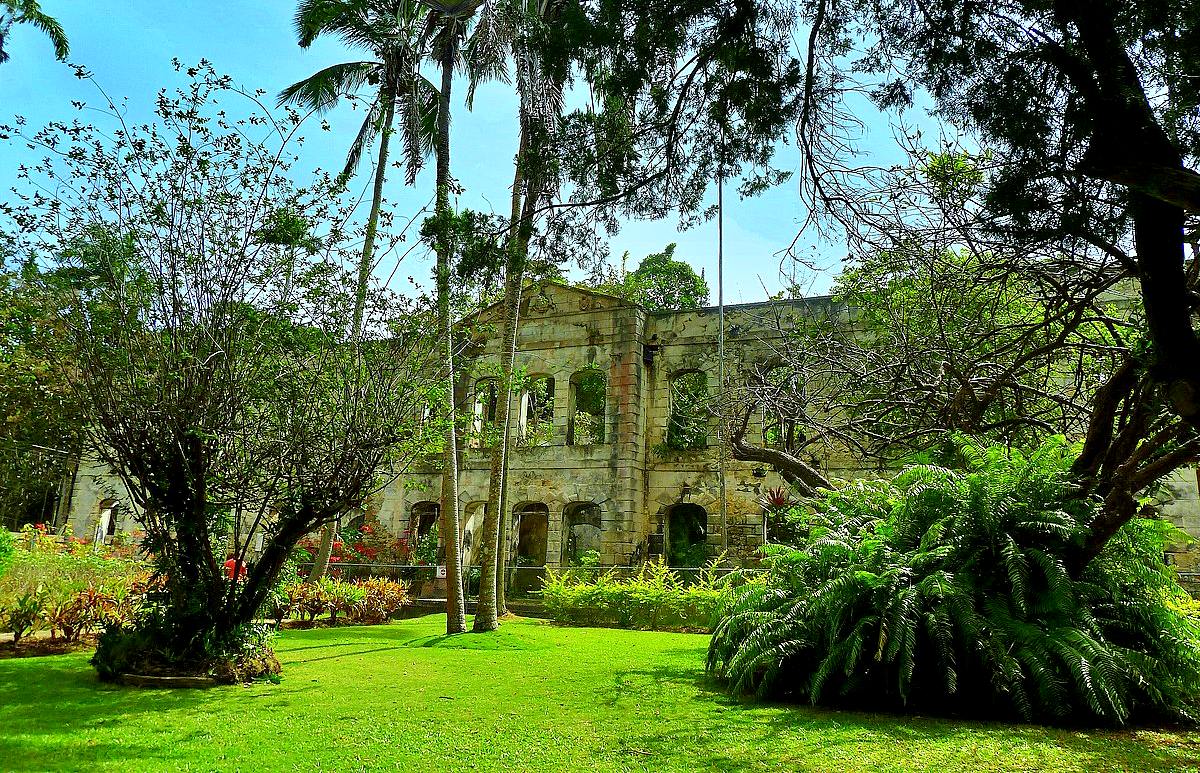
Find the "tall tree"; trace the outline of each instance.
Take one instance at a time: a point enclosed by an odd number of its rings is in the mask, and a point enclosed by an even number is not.
[[[332,65],[284,89],[279,95],[278,104],[293,103],[322,113],[335,107],[341,98],[354,95],[368,85],[374,89],[362,124],[349,149],[342,177],[347,180],[354,172],[371,142],[379,138],[371,202],[357,272],[357,283],[350,334],[354,341],[362,337],[364,307],[372,271],[394,124],[399,115],[401,153],[405,164],[406,184],[412,184],[430,151],[435,128],[437,97],[435,87],[418,71],[424,55],[424,31],[429,8],[416,0],[303,0],[296,11],[295,26],[300,46],[307,49],[321,36],[335,36],[351,47],[367,51],[376,59]],[[318,581],[327,569],[334,539],[335,523],[325,527],[309,580]]]
[[[37,0],[0,0],[0,64],[7,62],[10,57],[5,47],[14,24],[23,24],[31,26],[43,32],[50,40],[54,48],[56,60],[65,61],[69,54],[69,41],[61,24],[55,19],[42,11]]]
[[[115,128],[60,122],[36,132],[5,126],[0,131],[44,150],[46,158],[28,171],[32,192],[19,206],[6,208],[0,229],[13,235],[24,254],[59,255],[70,268],[87,270],[96,277],[74,297],[66,335],[78,368],[70,388],[83,407],[91,448],[124,481],[165,588],[151,598],[151,613],[132,627],[109,630],[94,662],[103,674],[149,666],[194,673],[235,658],[251,640],[257,611],[299,538],[361,503],[418,452],[413,425],[420,390],[432,371],[432,344],[419,309],[393,307],[399,299],[372,297],[373,313],[396,320],[386,341],[345,342],[354,284],[342,267],[362,229],[347,224],[353,210],[332,178],[322,175],[303,188],[293,186],[288,142],[302,121],[296,110],[279,117],[254,113],[246,123],[266,135],[261,142],[227,122],[212,104],[242,92],[202,65],[186,88],[159,95],[157,124],[131,128],[110,101]],[[301,303],[279,302],[294,257],[264,240],[282,210],[327,227],[317,254],[304,255],[292,277]],[[244,581],[230,582],[223,571],[226,549],[249,568]],[[259,535],[263,550],[252,556]]]
[[[497,407],[498,442],[492,447],[488,501],[481,530],[481,571],[479,600],[473,624],[474,631],[496,630],[499,617],[505,613],[504,582],[508,548],[507,477],[513,442],[512,395],[521,297],[536,211],[553,187],[555,154],[553,143],[563,111],[563,94],[570,67],[561,52],[555,58],[550,45],[555,36],[565,2],[561,0],[500,0],[483,5],[466,51],[474,82],[485,76],[514,81],[519,100],[519,142],[515,161],[505,262],[500,387],[502,396]],[[512,60],[515,78],[509,76],[508,61]]]
[[[437,13],[430,15],[428,25],[434,58],[440,70],[441,82],[439,93],[435,149],[436,167],[435,213],[426,231],[430,236],[436,255],[436,295],[441,372],[445,382],[440,413],[446,425],[441,500],[441,529],[445,542],[447,573],[447,634],[461,633],[466,631],[459,504],[457,414],[454,396],[455,368],[453,321],[451,317],[451,272],[456,250],[455,217],[451,204],[451,189],[454,184],[451,174],[450,137],[451,103],[454,74],[468,23],[480,4],[478,0],[460,0],[460,2],[430,2]]]
[[[987,196],[996,227],[1032,239],[1073,239],[1100,249],[1127,266],[1139,281],[1150,341],[1155,389],[1192,428],[1200,429],[1200,341],[1196,329],[1196,269],[1185,264],[1186,222],[1200,211],[1200,7],[1197,3],[1150,0],[1017,0],[1002,3],[937,0],[916,4],[908,0],[837,2],[814,0],[808,3],[808,83],[799,134],[805,165],[805,190],[815,208],[834,213],[847,225],[854,219],[845,191],[863,178],[852,166],[847,130],[855,119],[849,95],[868,92],[883,109],[903,109],[924,93],[932,99],[938,117],[976,135],[1004,160]]]
[[[739,420],[730,432],[735,458],[772,465],[805,496],[829,484],[812,458],[849,457],[890,463],[950,446],[956,433],[1017,448],[1034,448],[1052,433],[1083,442],[1073,469],[1077,495],[1101,500],[1082,550],[1069,558],[1080,570],[1138,510],[1140,493],[1177,467],[1200,459],[1200,434],[1170,409],[1146,364],[1149,346],[1129,267],[1096,247],[1014,240],[995,233],[985,203],[991,175],[1006,162],[987,154],[977,159],[958,153],[921,153],[916,168],[892,171],[877,180],[889,183],[864,192],[852,258],[835,287],[839,305],[814,304],[798,319],[777,317],[772,359],[749,375]],[[749,422],[757,408],[763,408],[764,442],[749,437]]]
[[[600,283],[602,291],[609,292],[639,304],[650,310],[688,310],[701,308],[709,302],[709,288],[704,278],[696,273],[689,263],[673,259],[677,244],[671,243],[661,252],[647,255],[633,272],[624,273],[624,264],[628,257],[628,252],[623,257],[619,273],[609,268],[611,281]]]

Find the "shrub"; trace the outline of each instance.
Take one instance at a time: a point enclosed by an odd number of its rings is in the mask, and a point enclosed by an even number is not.
[[[353,612],[353,619],[357,622],[368,624],[382,624],[388,622],[391,618],[409,599],[406,587],[401,583],[382,578],[372,578],[355,583],[362,594]]]
[[[15,551],[9,571],[0,578],[0,607],[9,606],[18,596],[39,590],[49,599],[63,600],[90,587],[105,589],[112,593],[122,586],[148,579],[147,565],[139,561],[93,553],[90,548],[78,549],[69,544],[61,545],[42,539],[33,551],[21,547]]]
[[[12,633],[14,647],[23,638],[40,627],[44,610],[44,603],[40,593],[33,591],[24,594],[14,600],[8,608],[0,608],[0,631]]]
[[[709,630],[732,598],[732,577],[718,578],[716,567],[722,559],[718,558],[702,569],[696,583],[687,585],[678,573],[662,562],[643,565],[636,575],[621,580],[611,570],[586,580],[581,573],[569,571],[560,573],[548,568],[543,581],[542,597],[545,609],[555,621],[569,624],[659,630]]]
[[[825,703],[860,705],[878,709],[1016,716],[1024,719],[1123,722],[1133,717],[1189,717],[1200,682],[1200,624],[1186,612],[1185,595],[1161,556],[1170,527],[1162,522],[1138,521],[1128,524],[1095,561],[1073,576],[1070,570],[1096,506],[1073,498],[1068,472],[1072,454],[1064,442],[1054,440],[1030,455],[965,447],[966,470],[916,465],[890,481],[854,482],[823,495],[810,512],[806,539],[797,548],[773,547],[767,551],[770,568],[764,584],[741,590],[729,614],[716,626],[707,667],[734,689]]]
[[[132,625],[111,625],[100,636],[96,652],[91,661],[102,681],[111,681],[126,673],[210,676],[223,683],[239,683],[261,678],[277,679],[282,667],[272,650],[273,635],[267,626],[255,623],[238,626],[227,636],[216,638],[211,635],[201,636],[182,647],[172,640],[178,627],[166,618],[167,610],[159,608],[151,611]]]
[[[326,608],[330,616],[329,625],[336,625],[338,616],[349,617],[365,597],[365,593],[361,588],[354,584],[328,578],[323,578],[320,582],[320,593],[325,601]]]
[[[291,609],[300,615],[302,620],[307,614],[307,622],[314,622],[316,617],[327,612],[328,601],[322,584],[304,582],[290,586],[287,590],[288,603]]]

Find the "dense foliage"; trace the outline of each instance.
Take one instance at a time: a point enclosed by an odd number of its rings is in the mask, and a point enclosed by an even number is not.
[[[17,642],[32,632],[46,630],[52,638],[70,643],[107,625],[126,623],[138,617],[146,593],[155,585],[148,564],[125,555],[126,550],[96,552],[91,545],[69,538],[61,540],[31,530],[16,543],[8,532],[0,530],[0,632],[10,632]],[[6,544],[9,549],[9,572],[4,572]]]
[[[710,648],[709,669],[736,689],[813,701],[901,710],[1123,723],[1135,717],[1190,717],[1200,680],[1200,623],[1185,612],[1191,602],[1163,562],[1162,551],[1170,528],[1160,521],[1134,520],[1086,568],[1076,571],[1071,560],[1082,542],[1094,503],[1073,498],[1068,479],[1072,450],[1063,442],[1048,442],[1031,454],[962,446],[962,468],[910,466],[891,481],[858,481],[824,494],[812,508],[806,534],[797,547],[770,547],[767,584],[747,587],[717,628]]]
[[[75,368],[64,343],[66,328],[63,317],[72,283],[66,277],[41,270],[31,261],[16,261],[5,244],[0,247],[0,528],[16,529],[26,523],[35,523],[51,519],[63,477],[69,474],[81,447],[83,431],[80,407],[70,394],[68,378]]]
[[[11,533],[4,529],[0,529],[0,579],[4,576],[12,560],[15,549],[15,540]]]
[[[550,568],[544,579],[542,596],[545,609],[555,621],[577,625],[663,630],[709,630],[734,597],[729,575],[718,574],[715,561],[698,572],[694,582],[689,582],[678,572],[662,562],[643,565],[634,576],[622,578],[609,571],[597,575],[577,570],[559,573]]]

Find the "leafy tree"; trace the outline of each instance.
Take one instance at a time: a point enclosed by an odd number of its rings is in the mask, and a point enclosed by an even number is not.
[[[41,270],[34,262],[26,261],[0,273],[0,530],[13,529],[28,522],[49,522],[55,513],[49,508],[58,502],[58,490],[81,451],[83,432],[81,410],[71,395],[70,380],[75,367],[63,342],[65,331],[62,315],[69,302],[70,287],[64,277]]]
[[[1033,448],[1047,435],[1059,433],[1085,441],[1073,472],[1081,492],[1103,500],[1086,541],[1070,560],[1076,571],[1137,513],[1140,493],[1178,466],[1200,459],[1200,436],[1170,409],[1148,366],[1143,317],[1126,266],[1101,251],[1081,249],[1064,242],[1040,243],[991,232],[984,196],[994,170],[986,159],[940,152],[913,158],[917,166],[880,179],[857,227],[857,253],[836,286],[836,305],[813,304],[799,319],[776,319],[779,335],[774,358],[749,372],[738,425],[730,433],[736,458],[771,464],[807,496],[830,484],[807,457],[851,456],[893,464],[913,454],[942,447],[956,431],[1015,447]],[[751,414],[761,407],[767,428],[788,428],[787,443],[759,445],[747,437]]]
[[[1200,149],[1199,16],[1195,3],[1130,0],[1020,0],[1003,4],[944,0],[916,5],[906,0],[839,2],[816,0],[807,4],[809,77],[799,127],[808,202],[853,230],[861,197],[851,190],[873,175],[871,169],[853,169],[848,131],[855,118],[850,96],[866,92],[884,109],[903,109],[923,92],[931,98],[938,116],[996,150],[997,170],[988,182],[987,201],[992,230],[1016,235],[1023,241],[1085,245],[1120,263],[1140,284],[1154,380],[1149,386],[1195,429],[1200,429],[1200,341],[1195,330],[1196,271],[1185,263],[1186,221],[1200,210],[1200,176],[1194,169]]]
[[[613,294],[638,304],[651,311],[690,310],[701,308],[709,302],[709,288],[703,277],[696,274],[690,264],[674,259],[675,243],[667,245],[663,252],[647,255],[633,272],[623,272],[600,284],[601,291]]]
[[[55,58],[64,62],[69,55],[69,41],[60,23],[54,18],[44,13],[36,0],[0,0],[0,64],[7,62],[10,57],[4,47],[14,24],[27,24],[39,30],[49,38],[55,50]]]
[[[82,407],[90,446],[127,486],[164,590],[153,598],[152,612],[132,629],[106,632],[95,662],[103,675],[145,666],[200,673],[242,656],[246,643],[260,642],[251,625],[298,539],[364,501],[419,451],[412,423],[431,362],[426,316],[379,292],[369,295],[372,342],[344,340],[355,282],[341,269],[361,231],[347,226],[351,206],[337,199],[338,183],[326,175],[299,189],[287,180],[293,157],[286,151],[301,117],[256,115],[236,127],[210,105],[240,91],[202,65],[185,89],[159,95],[156,125],[109,130],[58,122],[34,133],[7,126],[4,131],[46,151],[47,158],[28,171],[32,190],[24,204],[8,208],[4,226],[24,252],[59,256],[66,269],[97,269],[66,315],[67,337],[77,367],[71,393]],[[326,224],[314,253],[280,250],[271,238],[282,211],[311,224]],[[249,569],[243,581],[229,581],[223,567],[228,552]],[[386,317],[405,321],[405,328],[373,321]],[[246,127],[259,127],[265,138],[255,142]],[[251,550],[261,535],[262,552]]]
[[[709,288],[703,277],[697,275],[689,263],[674,260],[675,243],[667,245],[663,252],[649,255],[626,278],[627,292],[632,299],[651,310],[688,310],[700,308],[708,304]]]

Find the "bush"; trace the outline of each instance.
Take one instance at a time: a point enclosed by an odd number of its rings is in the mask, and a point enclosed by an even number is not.
[[[382,578],[372,578],[355,583],[362,595],[352,613],[354,621],[365,624],[382,624],[388,622],[401,607],[409,602],[409,598],[406,587],[401,583]]]
[[[281,666],[273,651],[273,634],[267,626],[255,623],[238,626],[228,636],[218,639],[206,636],[187,642],[185,647],[176,641],[178,627],[166,618],[167,610],[160,608],[151,611],[141,619],[129,625],[111,625],[100,636],[96,652],[91,661],[102,681],[113,681],[122,674],[175,675],[210,676],[223,683],[242,683],[261,678],[277,680]]]
[[[764,584],[740,591],[730,613],[716,626],[707,667],[736,690],[878,709],[979,714],[1041,720],[1125,722],[1132,718],[1190,718],[1200,681],[1200,628],[1161,553],[1171,528],[1162,522],[1133,521],[1075,578],[1070,570],[1097,505],[1073,498],[1068,473],[1072,452],[1057,440],[1027,456],[998,449],[963,448],[968,469],[959,471],[930,466],[909,467],[892,481],[854,482],[824,495],[809,514],[807,537],[798,548],[769,547],[769,573]]]
[[[13,553],[10,571],[0,579],[0,631],[13,633],[15,642],[34,630],[49,629],[52,639],[61,637],[68,642],[73,642],[109,623],[128,621],[136,617],[147,593],[155,583],[143,563],[101,555],[77,549],[70,543],[55,543],[44,538],[37,541],[32,551],[19,546]]]
[[[696,583],[687,585],[678,573],[662,562],[644,565],[635,576],[621,580],[610,571],[586,580],[580,573],[569,571],[562,573],[547,569],[543,582],[542,596],[545,609],[555,621],[568,624],[653,630],[710,630],[732,598],[732,577],[718,578],[716,567],[721,559],[717,558],[703,569]]]

